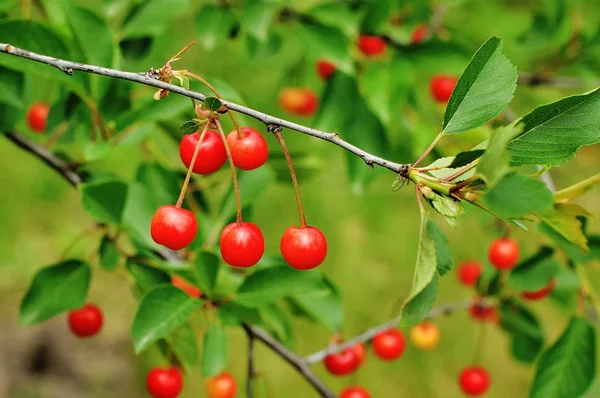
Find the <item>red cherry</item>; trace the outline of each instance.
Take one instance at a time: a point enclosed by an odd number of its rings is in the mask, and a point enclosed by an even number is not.
[[[324,60],[318,60],[316,66],[318,75],[324,80],[327,80],[336,70],[336,68],[334,64],[328,61]]]
[[[222,140],[220,136],[217,132],[211,130],[207,130],[201,144],[193,169],[193,173],[204,174],[210,174],[216,172],[224,165],[227,160],[227,154]],[[180,153],[180,157],[185,166],[189,168],[196,147],[199,139],[199,132],[185,135],[181,140],[179,149]]]
[[[424,24],[418,24],[412,33],[411,38],[411,44],[418,44],[425,40],[427,36],[428,30],[427,26]]]
[[[435,100],[440,103],[446,103],[448,102],[457,83],[457,79],[453,76],[441,75],[436,75],[431,79],[430,84],[430,91]]]
[[[281,91],[279,98],[280,107],[291,114],[301,116],[312,116],[316,111],[319,104],[319,100],[316,94],[311,90],[307,88],[286,88]]]
[[[378,56],[384,53],[386,49],[387,45],[384,39],[380,37],[376,36],[366,35],[361,35],[358,40],[358,46],[361,51],[365,56],[369,57],[373,57]]]
[[[459,379],[460,387],[464,393],[470,396],[477,396],[486,392],[490,385],[490,377],[488,373],[484,368],[476,366],[465,368],[460,374]]]
[[[282,255],[288,264],[294,268],[300,270],[305,270],[312,269],[320,265],[325,259],[327,252],[327,242],[325,237],[321,231],[315,227],[297,227],[293,226],[286,229],[281,238],[280,248]]]
[[[379,358],[388,361],[390,361],[401,357],[405,349],[405,339],[403,333],[396,329],[391,329],[379,333],[372,339],[372,346],[375,353]]]
[[[268,149],[267,144],[264,138],[259,132],[252,128],[246,127],[241,128],[244,137],[240,137],[238,133],[235,129],[227,135],[227,141],[233,160],[235,166],[243,170],[252,170],[261,166],[267,161],[268,155]]]
[[[164,368],[160,368],[156,367],[151,369],[147,376],[146,383],[147,389],[150,395],[155,398],[174,398],[179,395],[183,387],[183,381],[181,373],[176,367]]]
[[[244,222],[239,225],[235,222],[226,226],[222,232],[220,240],[220,250],[223,260],[228,264],[235,267],[250,267],[259,262],[264,253],[264,239],[261,231],[254,223]]]
[[[197,223],[195,215],[191,211],[171,205],[164,205],[157,210],[152,219],[151,224],[151,236],[154,241],[173,250],[178,250],[183,248],[190,244],[195,238],[197,231]]]
[[[491,306],[487,306],[482,303],[473,303],[469,309],[472,319],[479,322],[483,322],[487,321],[498,324],[500,316],[499,313],[495,307]]]
[[[370,398],[371,396],[368,392],[367,390],[362,387],[358,386],[354,386],[350,387],[346,387],[341,393],[339,398]]]
[[[332,374],[337,376],[341,376],[349,374],[355,371],[360,365],[360,360],[355,351],[353,347],[344,350],[340,352],[327,355],[324,359],[324,364],[327,370]]]
[[[363,365],[366,360],[366,349],[363,343],[359,343],[352,347],[354,349],[355,353],[359,360],[359,365]]]
[[[87,304],[83,307],[69,312],[68,317],[68,321],[69,327],[73,334],[79,337],[84,338],[93,336],[99,333],[103,325],[103,315],[99,307],[93,304]]]
[[[476,284],[482,272],[482,265],[477,261],[471,260],[473,261],[466,261],[460,264],[457,271],[458,273],[458,278],[461,283],[466,286],[472,286]]]
[[[206,387],[208,395],[208,398],[234,398],[236,394],[237,389],[237,385],[235,380],[228,372],[223,372],[218,375],[210,378],[206,380]]]
[[[544,298],[550,294],[555,287],[556,285],[556,279],[552,279],[546,286],[536,291],[524,292],[521,294],[524,299],[529,300],[538,300]]]
[[[188,294],[191,298],[197,298],[201,297],[202,293],[197,287],[189,283],[182,278],[176,275],[172,275],[171,280],[172,285],[182,290]]]
[[[499,270],[507,270],[513,268],[518,263],[519,257],[519,247],[516,241],[510,238],[497,238],[490,246],[488,252],[488,259],[493,266]]]
[[[27,116],[27,121],[29,128],[35,132],[41,133],[45,131],[47,125],[47,121],[50,108],[48,104],[42,103],[36,103],[32,104],[28,111]]]

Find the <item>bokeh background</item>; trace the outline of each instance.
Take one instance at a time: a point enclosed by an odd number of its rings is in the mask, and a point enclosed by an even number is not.
[[[36,269],[60,260],[65,254],[94,260],[101,233],[93,230],[93,220],[81,209],[80,194],[46,166],[5,139],[0,139],[0,221],[0,396],[13,398],[144,397],[144,374],[151,366],[167,364],[155,349],[135,358],[128,332],[137,302],[120,276],[95,267],[89,300],[98,303],[105,311],[105,329],[94,340],[78,340],[68,332],[65,315],[26,330],[18,327],[18,305]],[[480,44],[493,34],[503,38],[505,54],[522,71],[581,77],[582,85],[576,88],[519,87],[511,107],[518,116],[529,112],[534,106],[593,89],[600,48],[593,45],[600,21],[600,3],[588,1],[452,1],[435,44],[402,54],[413,64],[410,105],[403,106],[386,131],[390,144],[388,156],[398,162],[412,162],[437,133],[443,116],[443,107],[434,103],[429,94],[429,80],[435,73],[460,73]],[[285,137],[301,166],[300,183],[309,223],[321,227],[331,247],[321,270],[338,284],[344,302],[344,334],[349,337],[392,316],[398,309],[398,302],[409,292],[418,242],[419,214],[412,189],[390,190],[395,176],[382,169],[372,170],[373,179],[359,186],[347,175],[346,156],[339,147],[286,130]],[[195,21],[209,1],[180,0],[162,3],[178,12],[165,12],[159,35],[120,41],[120,69],[140,72],[159,66],[191,40],[199,40],[175,66],[230,84],[248,106],[280,117],[285,115],[276,102],[281,88],[304,85],[321,94],[325,86],[314,71],[315,54],[297,36],[298,22],[272,18],[268,43],[249,43],[242,33],[219,41],[215,48],[206,50]],[[489,397],[526,397],[534,369],[511,358],[507,336],[498,327],[474,323],[465,311],[435,320],[443,335],[438,349],[425,354],[409,346],[402,359],[388,364],[369,356],[366,366],[346,380],[327,375],[320,363],[314,366],[315,372],[336,391],[351,381],[365,385],[375,397],[461,397],[456,380],[459,370],[472,362],[477,338],[485,327],[485,344],[480,358],[493,377]],[[152,157],[168,168],[183,171],[177,152],[177,127],[191,115],[183,109],[155,126],[139,144],[117,146],[107,155],[90,163],[94,171],[107,171],[132,179],[139,162]],[[273,136],[266,137],[274,157],[270,164],[278,179],[252,207],[251,220],[263,228],[268,252],[277,254],[279,237],[285,228],[298,222],[293,191]],[[475,259],[485,262],[487,244],[505,228],[484,213],[470,209],[455,229],[443,224],[457,261]],[[317,395],[292,368],[258,344],[259,398],[303,398]],[[550,172],[557,187],[564,187],[597,172],[600,152],[593,146],[580,150],[576,159]],[[293,320],[293,350],[304,355],[324,347],[329,338],[329,331],[301,319]],[[141,1],[95,1],[76,1],[107,19],[116,43],[121,40],[119,25]],[[548,343],[563,330],[571,310],[555,306],[552,299],[531,305],[545,326]],[[246,367],[246,339],[242,330],[230,329],[228,369],[244,388]],[[56,97],[56,81],[27,75],[23,103],[52,102]],[[45,20],[49,1],[0,1],[3,18],[17,18],[27,11],[34,20]],[[398,2],[397,14],[404,17],[406,37],[418,22],[426,22],[439,3]],[[442,279],[438,305],[471,297],[474,293],[459,285],[454,274]],[[443,139],[439,154],[470,148],[490,132],[484,128],[464,136]],[[186,376],[183,397],[204,397],[203,380],[198,369]],[[209,200],[217,203],[229,181],[227,168],[205,179],[207,186],[216,186]],[[526,254],[530,254],[547,239],[533,231],[514,231]],[[600,192],[594,190],[579,201],[594,214],[600,213]],[[535,14],[564,19],[563,28],[536,26],[533,22]],[[279,3],[302,11],[325,2],[297,0]],[[133,92],[135,106],[150,98],[154,90],[139,86]],[[17,130],[41,144],[48,139],[28,131],[23,118]],[[242,122],[263,131],[261,124],[240,115]],[[587,226],[592,233],[600,231],[600,221],[596,218]],[[311,118],[285,117],[311,126]],[[200,315],[197,320],[199,335],[207,324]],[[598,267],[589,269],[594,281],[600,281]],[[224,5],[244,2],[220,1]]]

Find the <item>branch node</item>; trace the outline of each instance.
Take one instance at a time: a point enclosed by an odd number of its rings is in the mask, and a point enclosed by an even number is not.
[[[66,74],[70,76],[74,75],[73,74],[73,72],[72,68],[68,67],[59,67],[60,70]]]
[[[282,131],[282,127],[279,125],[271,123],[270,123],[268,124],[267,125],[267,131],[270,133],[279,133]]]
[[[148,71],[142,74],[144,76],[154,80],[160,80],[160,68],[159,70],[155,70],[155,69],[151,67]]]
[[[400,166],[399,174],[398,172],[399,177],[407,178],[408,176],[408,174],[412,166],[412,164],[404,164]]]

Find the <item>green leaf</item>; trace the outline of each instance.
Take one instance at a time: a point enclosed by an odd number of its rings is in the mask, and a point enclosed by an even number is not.
[[[267,39],[271,23],[275,15],[278,11],[276,5],[262,0],[246,0],[243,10],[242,30],[259,41],[264,43]]]
[[[230,7],[220,6],[208,4],[200,10],[196,17],[196,32],[199,40],[207,51],[214,49],[218,42],[225,40],[228,36],[235,23],[235,17]]]
[[[221,323],[225,326],[238,327],[243,322],[247,322],[256,325],[260,325],[262,321],[259,312],[256,308],[250,308],[231,302],[227,302],[219,307],[218,313]]]
[[[241,197],[245,206],[250,205],[261,197],[274,180],[274,173],[270,167],[264,166],[250,172],[242,172],[238,171],[238,180]],[[233,187],[231,187],[222,201],[222,205],[220,211],[220,218],[223,220],[227,220],[234,216],[236,211],[235,198]]]
[[[339,2],[337,3],[325,2],[327,3],[320,4],[308,11],[307,14],[314,18],[323,25],[335,27],[343,31],[346,36],[352,40],[356,39],[358,37],[359,29],[359,22],[360,14],[352,10],[348,4]]]
[[[167,169],[157,163],[142,163],[139,167],[136,173],[136,180],[143,184],[144,188],[150,192],[153,205],[156,209],[166,203],[175,203],[179,195],[181,187],[180,182],[181,178],[179,174],[175,171]]]
[[[9,69],[0,66],[0,92],[3,94],[0,97],[0,104],[4,104],[19,109],[23,108],[23,90],[24,84],[23,73]]]
[[[577,217],[581,215],[580,206],[572,203],[556,203],[552,211],[539,214],[540,219],[557,232],[568,241],[584,251],[588,251],[587,239],[582,228],[583,226],[581,220]],[[589,217],[589,214],[584,214]]]
[[[495,186],[483,195],[481,202],[491,210],[495,214],[503,218],[516,218],[523,217],[531,213],[542,213],[551,209],[553,205],[554,199],[552,194],[548,189],[544,182],[515,172],[505,175],[497,182]]]
[[[437,297],[439,282],[439,278],[437,274],[434,274],[433,278],[429,284],[419,293],[410,300],[403,308],[403,314],[400,325],[403,327],[409,327],[417,324],[427,317],[434,305]]]
[[[134,345],[134,351],[138,354],[152,344],[186,322],[190,315],[202,304],[202,300],[192,298],[181,290],[173,286],[157,286],[145,294],[141,301],[133,321],[131,328],[131,332]]]
[[[440,215],[444,216],[447,222],[452,226],[456,226],[456,218],[464,213],[464,209],[459,202],[447,197],[439,196],[441,195],[434,194],[429,201],[433,207]]]
[[[542,327],[534,314],[521,305],[515,302],[504,302],[499,306],[500,313],[501,327],[511,334],[512,341],[511,344],[511,350],[515,358],[524,363],[532,363],[537,357],[543,348],[544,344],[544,332]]]
[[[443,129],[443,134],[458,134],[475,128],[491,120],[505,110],[512,98],[516,88],[517,76],[516,69],[505,56],[502,51],[502,41],[495,36],[486,41],[474,56],[460,78],[449,101],[444,118]]]
[[[303,24],[298,27],[298,34],[303,43],[306,48],[310,48],[312,53],[321,55],[319,56],[331,62],[341,71],[349,75],[354,74],[354,65],[352,56],[350,52],[350,45],[349,41],[342,31],[336,28],[315,23],[308,25]]]
[[[194,269],[197,283],[201,290],[208,293],[212,292],[215,286],[219,269],[219,257],[213,253],[202,250],[198,251],[194,265],[195,265]]]
[[[221,107],[222,103],[218,98],[214,97],[207,97],[204,103],[206,109],[217,112]]]
[[[490,138],[485,152],[480,160],[476,170],[476,174],[485,181],[488,188],[492,188],[503,176],[509,172],[510,155],[507,148],[508,144],[514,137],[520,133],[520,128],[510,126],[506,126],[493,131]]]
[[[513,140],[508,146],[511,157],[511,165],[516,166],[527,164],[537,164],[557,166],[574,157],[577,150],[583,146],[590,145],[600,142],[600,92],[600,88],[590,93],[569,97],[548,105],[540,106],[522,119],[519,124],[523,127],[522,134]]]
[[[261,306],[259,309],[260,316],[263,321],[265,328],[280,341],[285,345],[288,346],[293,343],[292,338],[292,332],[289,320],[289,316],[285,313],[276,305]]]
[[[343,324],[343,306],[339,291],[330,279],[324,278],[325,283],[330,290],[324,295],[302,294],[293,295],[290,299],[294,304],[300,308],[313,319],[323,325],[332,333],[342,330]]]
[[[552,280],[559,270],[560,266],[556,259],[552,258],[554,250],[547,247],[542,247],[537,253],[518,264],[511,272],[507,284],[516,289],[524,291],[536,291],[546,286]]]
[[[217,375],[223,370],[227,362],[227,353],[228,349],[227,340],[227,336],[223,328],[213,323],[210,326],[204,338],[204,341],[202,357],[202,374],[205,378]]]
[[[81,185],[80,188],[82,195],[82,205],[88,214],[97,221],[112,224],[120,224],[127,197],[128,185],[121,181],[114,180],[112,181],[106,181],[86,183]]]
[[[555,245],[559,248],[576,264],[583,264],[590,260],[590,254],[571,242],[567,239],[553,227],[543,221],[539,226],[539,231],[551,238]],[[579,220],[575,219],[579,225],[573,225],[570,227],[581,228],[581,223]]]
[[[179,127],[179,132],[183,135],[191,134],[197,131],[199,126],[198,122],[194,120],[189,120],[185,122]]]
[[[530,394],[530,398],[553,398],[576,397],[581,396],[589,387],[596,376],[596,334],[594,328],[587,320],[575,317],[570,322],[565,331],[555,343],[547,350],[543,354],[539,361]]]
[[[34,277],[32,282],[21,303],[19,324],[23,327],[43,322],[60,313],[82,307],[85,303],[91,276],[91,270],[89,265],[79,260],[67,260],[51,266],[45,267],[38,271]]]
[[[185,323],[174,331],[171,335],[166,338],[171,348],[178,359],[184,366],[189,371],[198,364],[199,356],[199,351],[194,331],[189,323]]]
[[[170,276],[165,272],[158,269],[136,261],[128,259],[126,266],[129,273],[133,276],[140,291],[144,294],[158,285],[165,284],[170,284],[171,282]]]
[[[141,3],[134,14],[128,19],[123,28],[122,33],[122,38],[125,39],[139,38],[149,36],[157,36],[163,34],[172,24],[172,20],[189,12],[191,5],[190,0],[149,0]]]
[[[120,254],[118,249],[115,244],[112,240],[108,235],[104,235],[101,241],[98,252],[100,265],[104,269],[110,271],[115,270],[119,264],[120,260]]]
[[[264,305],[275,301],[280,298],[298,294],[325,295],[329,292],[319,272],[313,270],[300,272],[288,266],[281,267],[271,267],[266,269],[258,270],[247,278],[238,290],[235,296],[234,301],[239,304],[250,307],[255,307]]]
[[[466,166],[482,156],[485,150],[479,149],[474,150],[466,151],[458,153],[454,158],[449,166],[451,168],[458,168]]]

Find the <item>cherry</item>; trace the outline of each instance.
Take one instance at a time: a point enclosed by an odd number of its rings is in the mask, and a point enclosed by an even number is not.
[[[47,121],[50,108],[48,104],[42,103],[36,103],[32,104],[28,111],[27,116],[27,121],[29,128],[35,132],[41,133],[45,131],[47,125]]]
[[[177,275],[173,275],[171,278],[172,285],[182,290],[186,293],[193,298],[197,298],[201,297],[202,293],[197,287],[189,283],[185,280]]]
[[[354,349],[355,353],[359,360],[359,365],[363,365],[366,360],[366,349],[363,343],[358,343],[352,347]]]
[[[179,395],[183,387],[183,379],[180,370],[174,367],[166,368],[160,368],[156,367],[151,369],[147,375],[146,383],[147,389],[150,395],[155,398],[174,398]]]
[[[211,130],[207,130],[202,142],[193,168],[193,172],[199,174],[210,174],[216,172],[224,165],[227,160],[227,154],[222,140],[218,133]],[[196,147],[199,139],[199,132],[185,135],[181,140],[179,150],[181,159],[184,165],[189,168]]]
[[[228,372],[222,372],[218,375],[210,378],[206,380],[206,387],[208,395],[208,398],[234,398],[236,394],[237,389],[237,385],[235,380]]]
[[[481,303],[473,303],[469,309],[471,316],[475,321],[482,322],[489,321],[493,323],[498,323],[500,318],[499,313],[495,307],[491,306],[487,306]]]
[[[490,377],[488,373],[484,368],[476,366],[464,368],[461,372],[459,378],[460,387],[464,393],[470,396],[477,396],[486,392],[490,385]]]
[[[362,387],[358,386],[353,386],[351,387],[346,387],[340,394],[339,398],[369,398],[371,397],[367,390]]]
[[[243,170],[253,170],[263,165],[268,160],[268,149],[267,144],[264,138],[259,132],[252,128],[248,127],[240,128],[244,137],[240,137],[238,132],[235,129],[228,134],[226,139],[232,156],[234,165]]]
[[[154,241],[172,250],[178,250],[183,248],[190,244],[195,238],[197,231],[197,223],[195,215],[191,211],[171,205],[164,205],[157,210],[152,219],[151,224],[151,236]]]
[[[556,279],[552,279],[546,286],[540,289],[535,291],[523,292],[521,294],[524,299],[533,301],[534,300],[538,300],[544,298],[550,294],[555,287],[556,285]]]
[[[456,77],[445,75],[436,75],[431,79],[430,84],[430,91],[435,100],[440,103],[447,103],[449,100],[456,85],[457,81]]]
[[[411,44],[418,44],[422,42],[426,39],[428,31],[427,25],[423,24],[418,24],[413,31],[411,35]]]
[[[384,53],[386,49],[387,45],[384,39],[380,37],[376,36],[366,35],[361,35],[358,40],[358,46],[360,50],[365,56],[369,57],[373,57],[378,56]]]
[[[388,329],[390,330],[383,331],[375,335],[372,341],[372,346],[375,353],[379,358],[388,361],[390,361],[401,357],[405,349],[405,339],[403,333],[396,329]]]
[[[440,333],[439,329],[435,324],[431,322],[424,321],[419,324],[411,328],[410,334],[410,338],[413,345],[419,349],[425,351],[429,351],[434,349],[438,344],[440,340]]]
[[[93,304],[87,304],[79,309],[70,311],[68,315],[68,321],[69,327],[73,334],[82,338],[91,337],[99,333],[103,325],[103,315],[99,307]]]
[[[327,370],[332,374],[337,376],[341,376],[349,374],[355,371],[360,365],[360,358],[358,357],[354,347],[349,347],[340,352],[327,355],[324,359],[324,364]]]
[[[519,247],[516,241],[510,238],[498,238],[492,242],[488,250],[488,259],[493,266],[499,270],[507,270],[513,268],[518,263],[519,257]]]
[[[336,68],[334,64],[328,61],[324,60],[318,60],[316,66],[317,72],[320,77],[324,80],[327,80],[336,70]]]
[[[320,265],[325,259],[327,252],[327,242],[325,237],[321,231],[317,228],[308,226],[304,227],[299,227],[291,226],[285,230],[282,236],[280,244],[280,248],[282,255],[288,264],[294,268],[300,270],[307,270],[312,269]]]
[[[228,225],[223,229],[220,240],[220,250],[223,260],[228,264],[235,267],[250,267],[259,262],[264,253],[264,239],[262,233],[258,227],[254,223],[244,222],[238,225],[235,222]]]
[[[307,88],[284,88],[279,95],[279,102],[281,107],[290,114],[301,116],[310,116],[314,114],[318,108],[319,100],[316,94],[311,90]]]
[[[466,261],[460,264],[457,270],[458,274],[458,278],[461,283],[466,286],[474,286],[477,282],[482,272],[482,266],[480,262],[472,260],[473,261]]]

